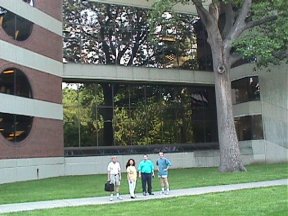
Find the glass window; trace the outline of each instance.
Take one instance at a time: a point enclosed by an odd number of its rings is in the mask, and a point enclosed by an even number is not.
[[[64,61],[77,62],[80,58],[82,63],[95,64],[115,64],[129,66],[144,66],[158,68],[175,68],[211,71],[212,60],[210,47],[207,42],[207,37],[202,24],[202,28],[197,27],[199,22],[199,18],[195,16],[182,14],[174,15],[167,13],[167,22],[159,24],[155,33],[156,42],[152,42],[148,39],[149,33],[148,10],[140,8],[100,3],[89,1],[77,1],[64,1],[63,10],[63,17],[64,55]]]
[[[234,118],[236,130],[238,138],[239,141],[263,139],[263,132],[262,119],[262,115],[252,115],[254,116],[250,116],[238,117]]]
[[[232,91],[232,100],[233,104],[236,104],[251,101],[255,101],[260,100],[260,92],[259,81],[258,76],[253,76],[251,77],[246,77],[239,80],[232,81],[231,85]]]
[[[111,148],[135,146],[194,144],[199,143],[216,143],[218,139],[217,132],[217,125],[215,95],[213,87],[203,87],[155,84],[127,83],[105,83],[107,82],[95,83],[90,82],[79,84],[65,84],[63,90],[64,120],[65,147],[98,147],[102,146]]]
[[[12,95],[30,98],[32,98],[32,93],[30,85],[28,80],[24,73],[18,69],[14,68],[8,68],[4,70],[3,70],[0,75],[0,93],[10,94]]]
[[[0,133],[8,140],[12,142],[19,142],[23,140],[28,136],[32,126],[33,117],[29,116],[18,115],[5,113],[0,113]]]
[[[33,23],[24,18],[17,15],[4,8],[0,7],[0,24],[4,31],[15,40],[19,41],[23,41],[27,39],[28,39],[31,34],[33,26]]]

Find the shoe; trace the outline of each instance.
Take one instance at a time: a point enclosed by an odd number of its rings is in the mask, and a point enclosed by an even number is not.
[[[145,192],[143,192],[143,196],[146,196],[148,194]]]
[[[120,196],[118,196],[117,198],[118,200],[122,200],[124,199]]]
[[[161,191],[162,196],[164,194],[166,193],[163,191]]]
[[[135,199],[135,196],[132,196],[129,198],[134,199]]]
[[[109,197],[111,198],[108,200],[113,201],[113,197]]]
[[[167,191],[166,190],[165,195],[169,195],[169,191]]]
[[[149,195],[153,195],[155,194],[151,192],[150,194],[149,192]]]

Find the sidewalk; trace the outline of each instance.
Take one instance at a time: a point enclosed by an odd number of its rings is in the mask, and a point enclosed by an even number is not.
[[[122,196],[123,200],[119,200],[109,201],[109,196],[103,197],[84,198],[76,199],[69,199],[46,201],[20,203],[0,205],[0,214],[3,213],[15,212],[36,210],[53,208],[68,207],[77,206],[92,205],[111,204],[116,203],[137,201],[157,199],[177,197],[179,196],[198,195],[210,193],[230,191],[243,189],[247,189],[265,187],[285,185],[288,185],[288,179],[280,179],[282,180],[277,180],[257,182],[243,183],[239,184],[223,185],[203,187],[184,189],[172,190],[169,195],[163,195],[159,192],[155,192],[154,191],[155,195],[145,196],[138,194],[136,199],[130,199],[130,196],[126,195]]]

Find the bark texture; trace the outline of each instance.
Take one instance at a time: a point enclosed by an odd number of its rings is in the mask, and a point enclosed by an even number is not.
[[[246,171],[242,161],[235,127],[232,108],[231,85],[230,73],[231,63],[231,55],[230,53],[233,39],[240,35],[237,28],[243,23],[242,19],[237,19],[233,22],[234,16],[232,8],[226,5],[213,3],[209,6],[209,11],[205,9],[200,1],[195,0],[194,2],[198,13],[205,26],[208,36],[207,40],[211,48],[213,60],[213,69],[215,77],[215,89],[217,110],[218,130],[220,153],[220,163],[219,170],[223,172]],[[228,14],[223,21],[223,23],[219,22],[221,11],[221,9]]]

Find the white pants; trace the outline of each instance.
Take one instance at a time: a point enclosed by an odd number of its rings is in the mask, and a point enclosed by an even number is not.
[[[128,179],[129,190],[130,196],[134,197],[135,195],[136,181],[129,181]]]

